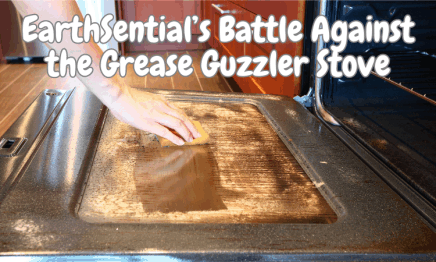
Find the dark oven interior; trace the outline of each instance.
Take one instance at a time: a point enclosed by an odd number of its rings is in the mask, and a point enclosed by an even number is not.
[[[345,78],[337,79],[327,76],[323,88],[323,101],[328,111],[341,121],[344,127],[365,145],[387,165],[435,205],[436,201],[436,105],[436,59],[435,55],[436,43],[436,2],[418,1],[411,2],[395,1],[338,1],[329,3],[330,17],[330,22],[337,20],[348,21],[359,20],[365,24],[367,15],[372,15],[375,20],[385,20],[389,22],[395,19],[403,19],[408,13],[416,24],[411,30],[411,35],[416,38],[415,44],[406,44],[401,40],[396,43],[381,43],[349,44],[342,54],[344,58],[347,54],[367,56],[382,54],[387,54],[390,58],[390,64],[391,72],[388,76],[389,80],[372,75],[363,79],[359,73],[353,78]]]

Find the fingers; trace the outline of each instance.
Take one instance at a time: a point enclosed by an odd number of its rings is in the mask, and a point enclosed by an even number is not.
[[[193,138],[197,138],[201,137],[201,135],[198,131],[195,126],[192,122],[187,116],[184,112],[184,111],[176,107],[170,103],[169,102],[164,105],[162,109],[165,113],[181,120],[182,120],[183,124],[187,127],[190,133],[192,134]]]
[[[185,141],[190,142],[193,140],[193,135],[192,137],[191,133],[185,125],[183,121],[177,118],[167,114],[159,112],[156,112],[155,115],[154,121],[155,121],[160,124],[173,129],[183,137]]]
[[[158,95],[153,95],[151,99],[147,103],[143,98],[141,103],[148,113],[146,117],[151,119],[164,125],[170,127],[174,129],[187,141],[191,141],[190,138],[197,138],[202,137],[198,131],[195,126],[192,122],[187,116],[184,111],[171,104],[164,96]],[[169,125],[168,126],[169,122],[165,122],[159,121],[160,114],[156,114],[156,112],[171,116],[181,121],[183,125],[187,128],[189,134],[187,135],[179,131],[184,128],[178,127],[174,128],[173,125]],[[174,124],[176,120],[172,119],[170,121]]]
[[[135,93],[135,97],[124,95],[109,107],[113,111],[115,116],[122,121],[132,125],[140,129],[154,133],[169,140],[178,145],[184,145],[184,140],[190,142],[194,139],[201,136],[196,129],[194,125],[182,110],[179,109],[167,101],[164,97],[143,92],[139,95]],[[183,139],[174,134],[165,127],[171,128],[178,132]]]
[[[143,130],[150,132],[167,139],[179,146],[184,145],[184,140],[179,137],[175,135],[165,127],[158,123],[150,121],[146,121],[142,122],[138,125],[133,125],[136,127]]]

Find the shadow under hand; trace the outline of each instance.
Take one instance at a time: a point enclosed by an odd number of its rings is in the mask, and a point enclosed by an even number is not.
[[[201,211],[213,211],[227,209],[216,189],[214,180],[220,181],[213,176],[219,176],[213,172],[215,163],[213,155],[206,146],[190,146],[186,147],[164,148],[160,147],[154,148],[144,153],[143,157],[138,158],[135,166],[134,175],[137,193],[140,197],[145,212],[153,212],[157,211],[165,213],[176,212]]]

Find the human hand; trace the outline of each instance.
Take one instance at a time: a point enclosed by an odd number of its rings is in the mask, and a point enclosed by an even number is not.
[[[139,129],[153,133],[169,140],[178,145],[183,145],[184,141],[180,138],[167,129],[172,128],[180,134],[186,142],[191,142],[194,138],[202,137],[190,119],[186,115],[183,111],[172,104],[162,96],[157,94],[153,94],[142,90],[130,88],[128,91],[123,91],[119,97],[113,102],[108,105],[113,115],[118,119]]]

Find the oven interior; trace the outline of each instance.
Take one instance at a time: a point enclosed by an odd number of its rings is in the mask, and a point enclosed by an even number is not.
[[[382,54],[387,54],[390,58],[390,64],[391,72],[386,80],[372,73],[368,78],[362,78],[359,73],[353,78],[345,78],[337,79],[327,76],[323,88],[323,101],[327,110],[339,120],[345,129],[361,142],[375,155],[418,191],[435,206],[436,202],[436,68],[436,59],[435,55],[436,43],[436,2],[426,1],[385,1],[338,1],[330,3],[331,21],[341,20],[350,22],[357,19],[365,24],[367,15],[372,15],[375,20],[385,20],[389,22],[396,19],[402,19],[408,13],[416,24],[411,30],[411,35],[416,38],[416,42],[412,44],[406,44],[401,40],[396,43],[375,43],[357,44],[349,43],[342,54],[344,58],[347,54],[367,56]]]

